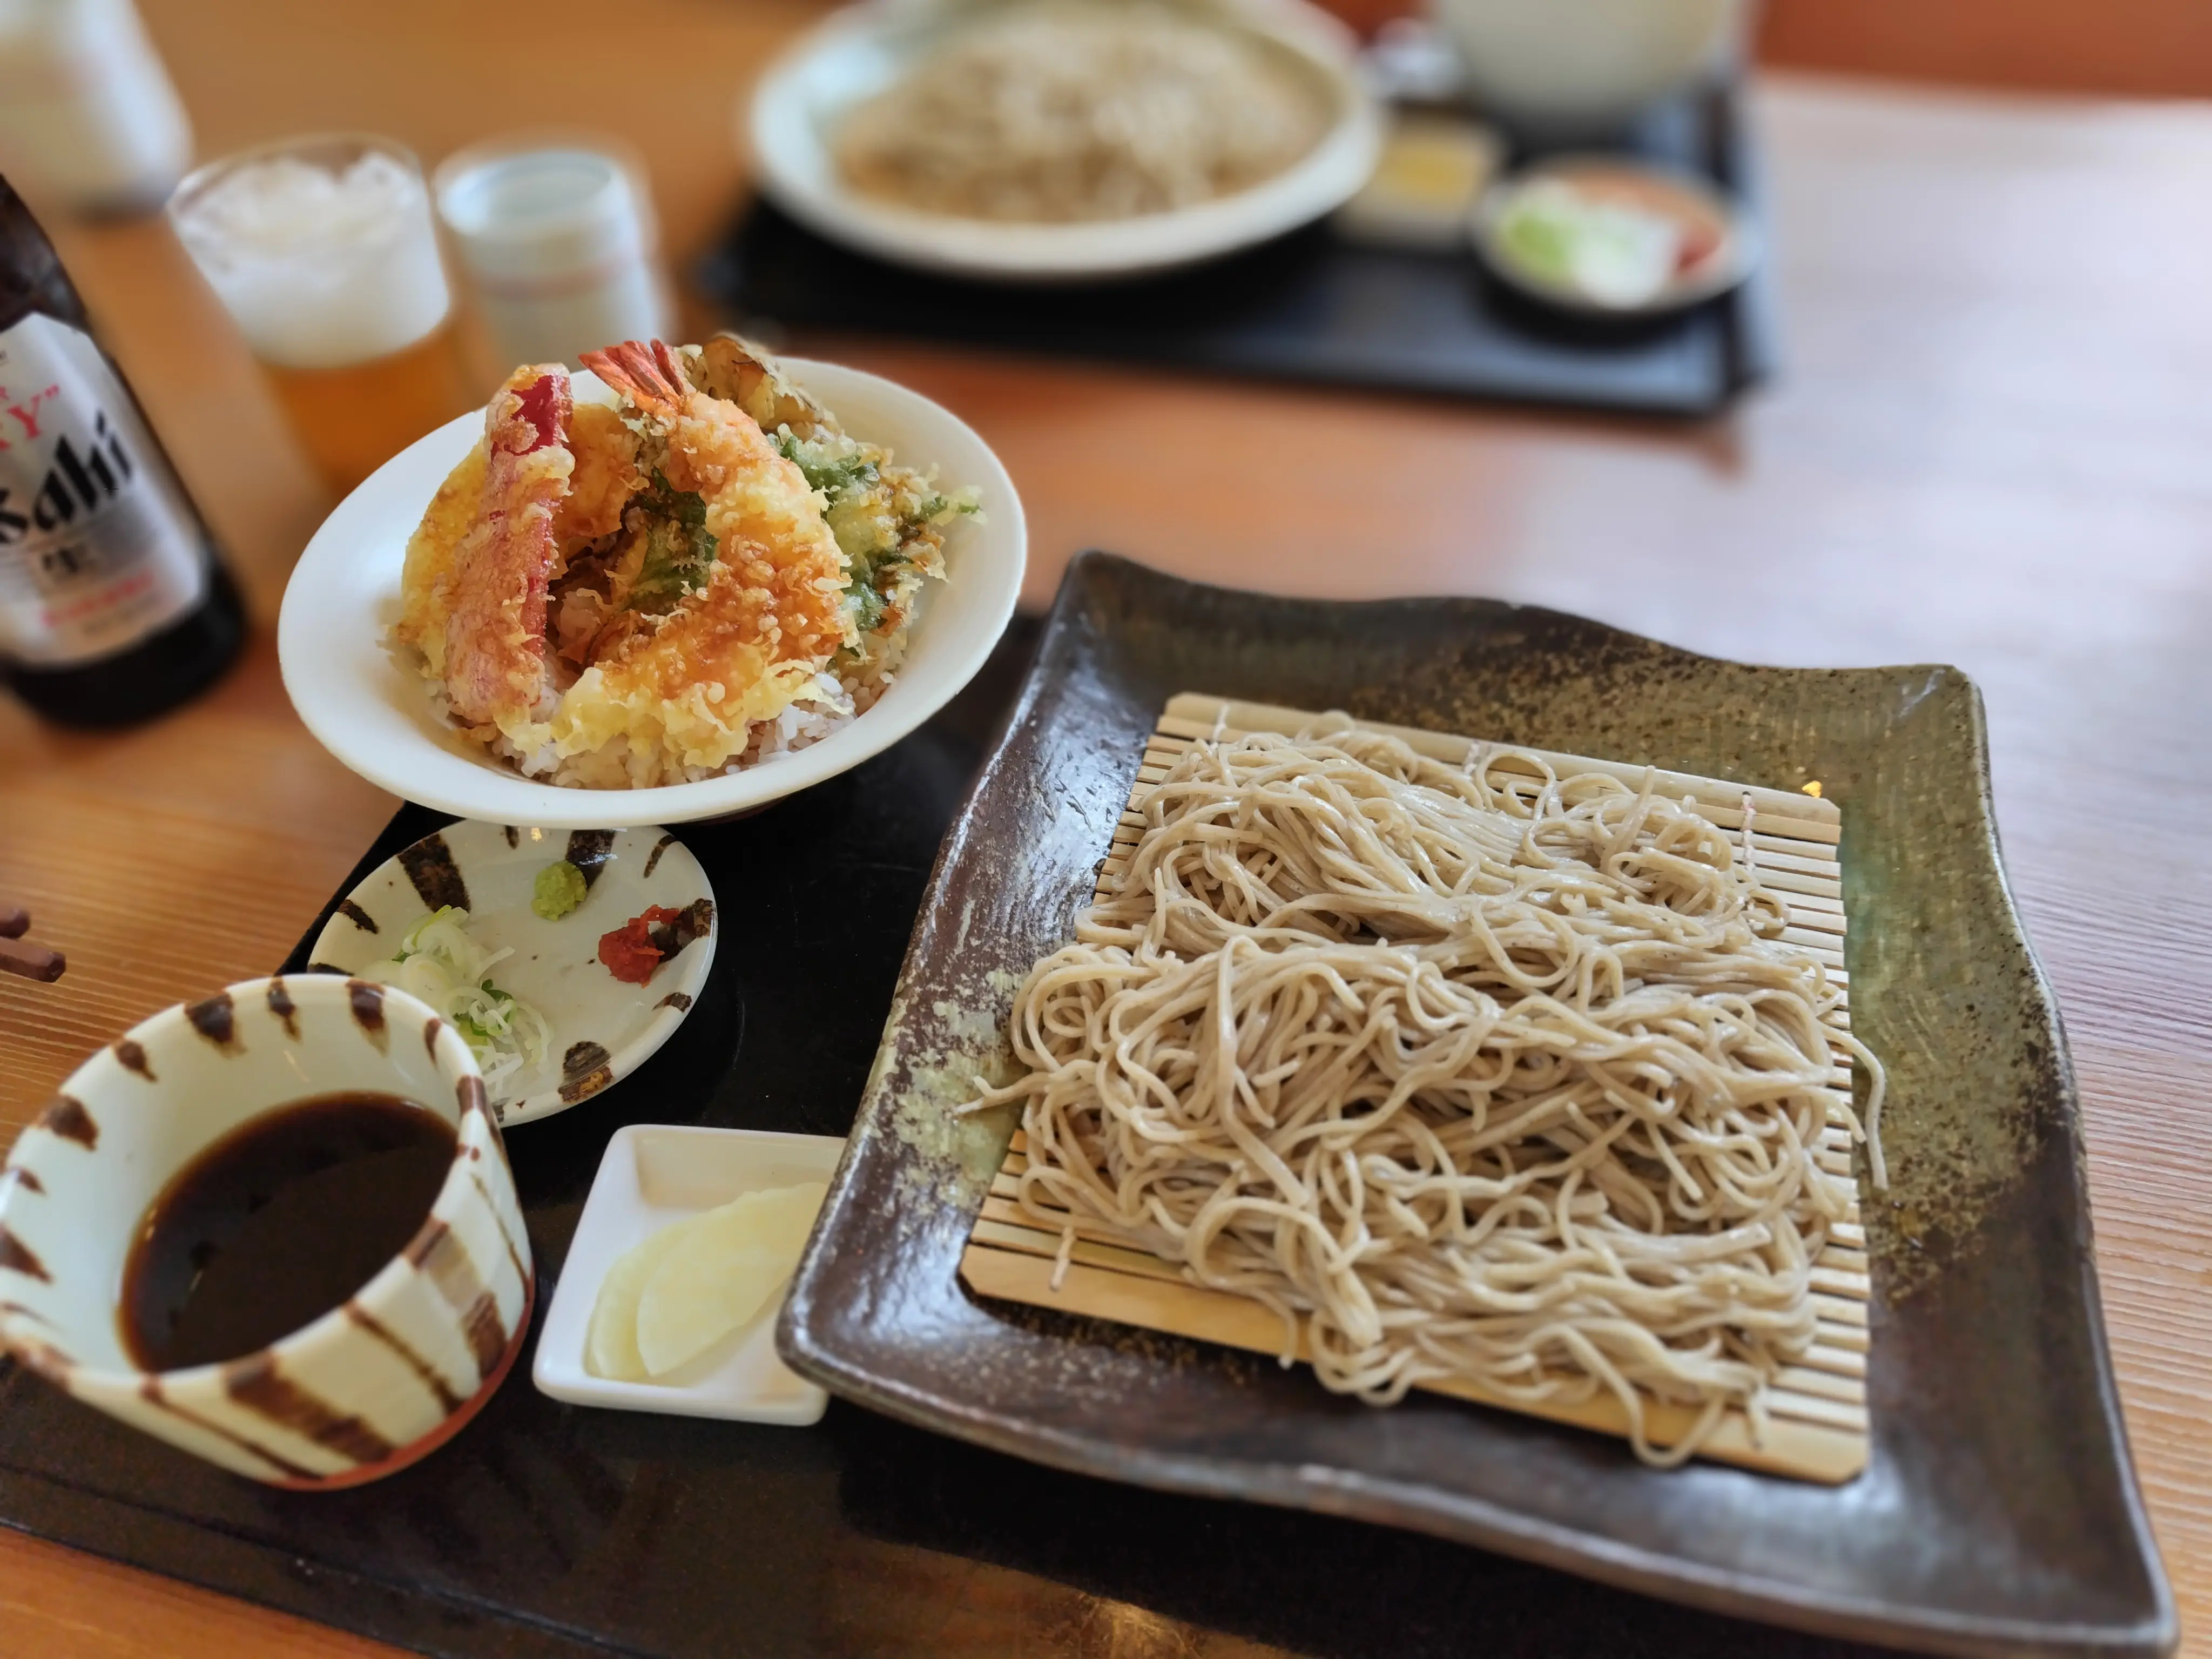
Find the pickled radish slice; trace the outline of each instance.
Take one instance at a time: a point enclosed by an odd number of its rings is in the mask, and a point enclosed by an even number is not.
[[[613,1380],[650,1381],[668,1375],[757,1316],[792,1274],[826,1193],[826,1183],[812,1182],[745,1194],[732,1202],[672,1224],[631,1247],[611,1266],[599,1291],[586,1344],[586,1367],[592,1374]]]

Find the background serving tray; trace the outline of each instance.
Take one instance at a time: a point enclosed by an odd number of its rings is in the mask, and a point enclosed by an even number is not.
[[[1323,223],[1227,259],[1159,278],[1101,285],[1022,287],[955,280],[906,270],[841,249],[763,203],[753,205],[699,270],[700,283],[749,326],[852,330],[1032,352],[1127,361],[1260,377],[1678,416],[1707,415],[1773,368],[1772,283],[1763,262],[1735,293],[1669,317],[1623,321],[1570,317],[1531,303],[1485,275],[1473,252],[1400,252],[1344,239]],[[1741,200],[1755,228],[1762,217],[1756,154],[1732,79],[1661,105],[1624,145],[1632,155],[1703,174]]]
[[[517,1375],[454,1443],[402,1475],[329,1495],[278,1493],[225,1475],[115,1425],[0,1359],[0,1522],[440,1656],[1039,1656],[1178,1651],[1146,1613],[1322,1659],[1846,1659],[1847,1641],[1765,1630],[1410,1531],[1064,1474],[834,1401],[815,1428],[791,1429],[611,1413],[562,1406]],[[1066,785],[1003,892],[1021,927],[1054,937],[1087,888],[1097,854],[1085,813],[1117,811],[1127,778],[1078,740],[1126,718],[1140,736],[1182,666],[1162,678],[1160,654],[1206,641],[1208,678],[1346,701],[1370,715],[1426,708],[1540,738],[1580,703],[1605,738],[1661,733],[1666,752],[1727,772],[1735,738],[1710,725],[1674,727],[1667,683],[1716,675],[1771,700],[1753,708],[1745,742],[1794,743],[1796,721],[1842,719],[1835,742],[1859,744],[1867,721],[1895,732],[1878,749],[1916,764],[1929,751],[1963,769],[1944,780],[1938,833],[1966,840],[1972,880],[1926,913],[1939,945],[1911,983],[1956,971],[1995,975],[1990,1031],[1959,1045],[1963,1092],[1917,1093],[1901,1144],[1955,1170],[1930,1117],[1966,1101],[1965,1121],[2004,1117],[1985,1175],[1911,1224],[1936,1268],[1937,1297],[1897,1310],[1895,1365],[1876,1363],[1876,1462],[1812,1567],[1858,1567],[1876,1528],[1904,1606],[1916,1581],[2015,1622],[1961,1626],[1952,1647],[2147,1655],[2172,1639],[2171,1613],[2123,1462],[2086,1262],[2070,1090],[2026,960],[1993,889],[1971,692],[1954,675],[1767,675],[1711,665],[1606,628],[1474,601],[1376,607],[1292,605],[1193,587],[1104,558],[1076,567],[1039,678],[978,805],[1004,802],[1025,780]],[[558,1273],[606,1137],[638,1121],[845,1133],[860,1100],[940,839],[1014,700],[1039,630],[1021,623],[969,691],[904,743],[852,773],[736,823],[682,832],[716,882],[723,943],[696,1012],[647,1066],[584,1106],[509,1139],[544,1294]],[[1686,1470],[1624,1510],[1624,1520],[1709,1553],[1756,1550],[1769,1522],[1783,1528],[1771,1560],[1804,1571],[1806,1529],[1836,1507],[1746,1510],[1754,1476]],[[944,1315],[961,1342],[1001,1322],[961,1297],[953,1277],[967,1217],[956,1209],[914,1234],[942,1270],[880,1263],[900,1322]],[[1503,1469],[1563,1479],[1563,1501],[1588,1506],[1608,1492],[1626,1454],[1523,1419],[1493,1438]],[[1236,1400],[1264,1403],[1284,1382],[1265,1361],[1217,1366],[1192,1345],[1171,1345]],[[1103,1340],[1070,1370],[1079,1403],[1108,1390],[1131,1362]],[[868,1136],[861,1168],[873,1179],[944,1164]],[[404,809],[368,853],[361,873],[444,820]],[[855,1322],[815,1296],[808,1340],[839,1340]],[[1736,1594],[1727,1570],[1669,1587],[1709,1601]],[[1061,1461],[1121,1469],[1083,1439],[1051,1452]],[[948,847],[948,874],[983,855],[970,830]],[[1538,1546],[1588,1541],[1526,1513]],[[1213,1431],[1204,1492],[1231,1491]],[[1623,688],[1662,700],[1604,714]]]

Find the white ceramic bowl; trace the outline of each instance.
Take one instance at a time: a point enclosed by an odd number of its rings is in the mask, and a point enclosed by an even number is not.
[[[277,635],[283,678],[295,708],[313,735],[343,764],[392,793],[465,818],[549,829],[617,828],[695,821],[754,809],[852,768],[908,734],[950,700],[981,667],[1008,622],[1021,588],[1027,533],[1020,500],[998,458],[969,427],[931,400],[872,374],[801,358],[782,358],[794,380],[835,410],[848,432],[889,448],[902,464],[937,468],[944,483],[978,486],[983,514],[956,523],[946,536],[947,581],[929,584],[896,681],[868,712],[818,744],[744,770],[698,782],[628,791],[571,789],[525,778],[459,735],[437,714],[419,674],[386,648],[385,635],[397,611],[405,544],[441,482],[483,434],[482,413],[457,417],[391,459],[334,510],[302,553],[285,594]],[[592,375],[574,376],[577,396],[605,395]]]
[[[212,999],[158,1013],[82,1064],[9,1152],[0,1188],[0,1338],[22,1363],[87,1404],[225,1468],[271,1485],[307,1490],[347,1487],[402,1468],[444,1443],[481,1408],[510,1370],[529,1325],[533,1296],[530,1247],[505,1153],[475,1062],[461,1035],[410,996],[356,981],[305,975],[234,984]],[[337,1091],[375,1091],[413,1099],[457,1127],[456,1157],[421,1229],[405,1249],[345,1303],[255,1354],[157,1374],[139,1370],[123,1348],[116,1307],[125,1262],[143,1215],[172,1178],[218,1138],[273,1106]]]
[[[1054,224],[1000,223],[905,209],[855,192],[845,184],[830,149],[836,127],[851,107],[890,85],[922,57],[987,8],[884,1],[837,10],[769,68],[757,86],[744,128],[763,191],[793,217],[823,237],[888,261],[951,274],[1001,281],[1067,282],[1128,277],[1202,262],[1284,234],[1335,210],[1366,182],[1381,152],[1382,117],[1356,69],[1356,40],[1340,21],[1300,0],[1212,0],[1202,14],[1284,54],[1327,102],[1331,125],[1316,148],[1285,171],[1247,190],[1188,208],[1107,222]]]
[[[1745,0],[1431,0],[1435,17],[1458,48],[1468,85],[1486,110],[1535,137],[1592,137],[1621,125],[1713,64],[1743,27]]]
[[[441,904],[468,911],[467,933],[487,950],[513,951],[490,970],[493,982],[537,1010],[550,1030],[548,1058],[487,1085],[494,1115],[507,1128],[565,1111],[628,1077],[659,1050],[688,1015],[709,976],[720,929],[713,888],[697,859],[673,835],[654,829],[555,831],[462,821],[422,840],[381,865],[353,889],[316,939],[309,971],[356,975],[392,957],[405,932]],[[707,930],[657,967],[645,986],[617,981],[596,957],[599,938],[655,904],[679,911],[704,901]],[[586,872],[587,895],[572,913],[550,922],[532,909],[534,881],[546,866],[565,858]]]

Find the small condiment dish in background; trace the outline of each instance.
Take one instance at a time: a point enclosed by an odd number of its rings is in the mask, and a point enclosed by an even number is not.
[[[1738,207],[1705,181],[1692,175],[1604,155],[1575,155],[1547,160],[1516,173],[1488,191],[1477,209],[1474,227],[1476,246],[1489,270],[1510,286],[1546,304],[1586,315],[1626,317],[1660,314],[1710,300],[1742,283],[1758,258],[1755,237]],[[1531,228],[1548,243],[1540,258],[1529,249]],[[1572,250],[1566,240],[1577,234],[1605,246]]]
[[[531,1250],[505,1153],[472,1054],[459,1033],[410,996],[353,980],[299,975],[242,982],[203,1001],[159,1012],[84,1062],[10,1150],[0,1182],[0,1338],[21,1363],[88,1405],[224,1468],[276,1486],[319,1491],[356,1486],[405,1467],[442,1444],[471,1419],[507,1376],[530,1324],[533,1297]],[[155,1202],[207,1148],[252,1119],[305,1097],[359,1091],[395,1095],[436,1114],[457,1132],[453,1162],[412,1242],[341,1304],[261,1350],[222,1362],[154,1373],[135,1364],[125,1345],[118,1303],[134,1241]]]
[[[631,1125],[611,1136],[577,1226],[538,1343],[532,1378],[542,1394],[579,1405],[799,1426],[817,1422],[826,1407],[827,1392],[791,1371],[777,1354],[774,1336],[784,1296],[781,1289],[750,1322],[659,1382],[622,1382],[597,1376],[586,1368],[586,1353],[592,1315],[605,1274],[618,1257],[661,1229],[750,1193],[831,1179],[846,1145],[839,1138],[692,1126]]]
[[[702,993],[712,967],[720,927],[711,883],[690,848],[663,829],[548,830],[463,820],[405,848],[352,888],[318,936],[309,957],[310,971],[358,975],[392,958],[411,927],[443,905],[465,910],[469,937],[491,950],[513,951],[489,970],[492,982],[543,1014],[551,1031],[545,1060],[488,1082],[495,1117],[507,1127],[567,1110],[633,1073],[669,1039]],[[643,986],[617,979],[598,956],[600,939],[653,906],[688,913],[703,921],[704,932],[658,964]],[[532,909],[535,883],[549,866],[565,860],[579,872],[585,894],[573,911],[550,921]]]

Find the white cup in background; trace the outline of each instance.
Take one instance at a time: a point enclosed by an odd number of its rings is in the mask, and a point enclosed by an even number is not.
[[[1714,66],[1741,37],[1747,11],[1746,0],[1431,0],[1433,15],[1463,60],[1468,88],[1482,110],[1538,141],[1594,138],[1626,127],[1645,108]]]
[[[501,372],[523,362],[563,361],[574,367],[580,352],[626,340],[668,337],[674,312],[659,263],[656,229],[641,167],[623,149],[594,137],[524,136],[464,149],[438,167],[434,185],[439,214],[451,236]]]

